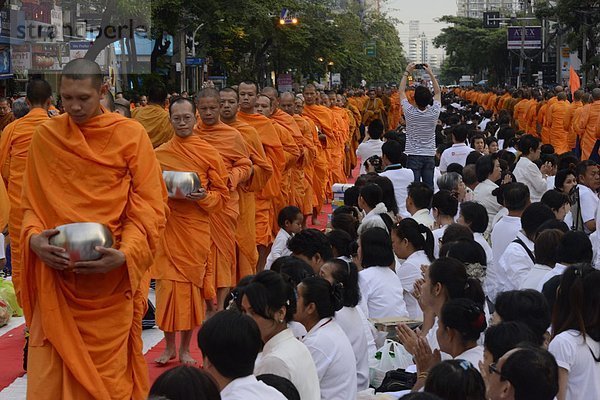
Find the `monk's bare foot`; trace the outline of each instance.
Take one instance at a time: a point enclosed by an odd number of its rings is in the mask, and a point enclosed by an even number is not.
[[[198,361],[191,357],[192,356],[188,353],[190,352],[180,352],[179,357],[180,362],[185,365],[196,365]]]
[[[176,358],[176,352],[174,351],[165,349],[165,350],[161,355],[161,356],[155,359],[154,362],[162,366],[166,365],[170,361]]]

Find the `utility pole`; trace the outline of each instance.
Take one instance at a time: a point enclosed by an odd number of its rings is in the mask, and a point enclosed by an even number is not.
[[[524,61],[526,56],[525,51],[525,40],[526,30],[525,23],[523,20],[522,24],[521,35],[521,45],[519,61],[519,74],[518,74],[516,87],[518,88],[521,87],[521,79],[523,72],[524,65]]]
[[[186,71],[186,34],[184,29],[180,33],[180,50],[179,48],[180,54],[180,93],[186,91],[187,82]]]

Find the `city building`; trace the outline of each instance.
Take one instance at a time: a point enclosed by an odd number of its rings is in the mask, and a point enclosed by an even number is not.
[[[515,11],[521,10],[522,6],[522,1],[516,0],[457,0],[458,16],[482,19],[483,17],[483,13],[489,11],[500,11],[509,14]]]

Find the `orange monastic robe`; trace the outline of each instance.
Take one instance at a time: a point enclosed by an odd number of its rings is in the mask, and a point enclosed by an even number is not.
[[[32,140],[23,183],[23,214],[21,239],[23,259],[21,299],[27,325],[30,329],[27,396],[32,399],[77,399],[112,400],[145,399],[149,388],[148,370],[142,353],[141,320],[145,311],[147,288],[143,287],[142,279],[152,264],[158,242],[165,225],[166,208],[166,191],[159,166],[146,132],[137,122],[103,110],[103,114],[92,118],[82,125],[75,124],[68,114],[57,116],[37,128]],[[55,270],[45,265],[29,247],[30,236],[63,224],[84,221],[102,223],[114,234],[116,248],[125,254],[126,264],[107,273],[87,275]]]
[[[320,212],[325,200],[325,187],[327,183],[328,171],[328,167],[329,165],[325,148],[323,147],[323,143],[319,140],[317,127],[313,121],[303,114],[302,118],[308,122],[313,138],[313,144],[315,149],[316,155],[314,166],[313,178],[312,182],[313,194],[312,204],[318,213]]]
[[[213,267],[208,261],[211,245],[209,214],[219,212],[229,198],[229,190],[226,184],[228,177],[224,163],[217,150],[197,135],[194,134],[185,138],[175,136],[168,142],[157,148],[155,153],[163,171],[195,172],[198,176],[202,186],[207,192],[207,196],[198,202],[185,199],[169,199],[168,203],[170,211],[165,231],[161,238],[152,270],[152,277],[156,279],[156,322],[161,331],[170,332],[190,330],[201,325],[204,319],[204,299],[216,299]]]
[[[11,112],[7,113],[9,114],[5,114],[5,115],[0,117],[0,133],[3,131],[6,126],[15,120],[14,114]]]
[[[525,99],[521,99],[514,107],[514,111],[513,118],[517,121],[518,125],[518,129],[525,132],[526,127],[525,118],[528,106],[530,105],[530,101]]]
[[[564,127],[564,119],[569,103],[565,101],[556,101],[550,108],[550,119],[548,122],[550,129],[550,142],[555,149],[555,153],[559,155],[569,151],[568,144],[567,132]]]
[[[544,102],[538,110],[537,117],[537,122],[540,128],[540,134],[541,140],[543,144],[550,144],[550,130],[547,124],[546,119],[547,111],[550,105],[548,101]]]
[[[302,183],[303,185],[304,195],[300,200],[300,208],[305,216],[312,213],[313,205],[314,191],[313,186],[314,178],[315,162],[317,151],[314,140],[312,127],[308,121],[296,113],[293,117],[301,132],[304,138],[305,148],[305,152],[300,167],[302,168],[304,179]]]
[[[538,104],[536,100],[533,100],[528,108],[525,118],[526,128],[526,133],[531,135],[538,136],[537,131],[537,124],[536,126]]]
[[[280,128],[280,139],[283,145],[288,161],[292,164],[288,164],[288,168],[284,173],[284,186],[286,194],[284,197],[284,201],[280,206],[274,210],[276,216],[279,213],[280,209],[288,205],[292,205],[297,207],[301,207],[302,199],[304,195],[303,186],[304,175],[301,165],[305,150],[304,139],[300,130],[293,117],[280,109],[277,109],[270,117]],[[274,223],[274,232],[279,232],[279,226]]]
[[[160,105],[152,104],[146,105],[148,106],[135,108],[132,112],[132,118],[136,120],[142,124],[146,130],[154,148],[155,148],[168,141],[174,136],[174,130],[171,124],[168,112],[163,109]]]
[[[266,157],[272,168],[273,172],[263,189],[255,193],[256,207],[256,244],[263,246],[267,246],[273,241],[272,228],[275,219],[273,202],[281,194],[282,174],[286,164],[286,159],[282,144],[271,120],[263,115],[257,113],[253,114],[249,114],[239,111],[237,115],[237,119],[250,125],[258,132]]]
[[[240,186],[239,191],[239,206],[240,214],[237,227],[236,234],[238,269],[237,274],[237,280],[248,275],[255,274],[258,260],[258,253],[256,245],[256,201],[255,197],[265,186],[273,174],[273,168],[266,155],[258,133],[253,127],[238,119],[229,125],[238,130],[242,135],[250,155],[250,159],[252,163],[252,173],[251,178]]]
[[[194,132],[214,147],[219,153],[223,159],[228,175],[226,183],[230,191],[230,198],[219,212],[210,212],[211,250],[209,262],[213,265],[209,268],[214,268],[216,281],[216,288],[222,288],[233,287],[237,283],[236,240],[235,236],[239,217],[239,186],[250,178],[251,170],[251,163],[248,150],[240,133],[235,129],[221,122],[210,126],[200,122],[194,127]]]
[[[324,172],[326,176],[316,175],[324,183],[325,195],[327,198],[331,192],[330,184],[331,183],[331,170],[335,168],[335,162],[338,162],[338,169],[341,165],[341,160],[336,159],[336,152],[337,140],[335,132],[335,124],[333,114],[329,108],[318,105],[305,105],[303,111],[303,115],[311,119],[322,134],[326,135],[326,140],[324,148],[328,163],[328,169],[324,171],[314,171],[318,174],[323,174]]]
[[[590,156],[597,139],[597,131],[600,124],[600,100],[597,100],[592,103],[585,105],[582,109],[581,115],[579,119],[578,128],[580,133],[581,141],[582,160],[587,160]]]
[[[22,185],[29,147],[36,128],[43,123],[49,120],[47,110],[40,108],[33,108],[23,117],[14,121],[5,128],[0,139],[0,158],[1,174],[7,189],[10,202],[9,233],[11,241],[11,252],[12,278],[17,298],[20,296],[21,262],[20,242],[21,222],[22,218],[21,201]],[[4,230],[4,224],[0,229]]]
[[[337,138],[338,140],[336,148],[336,157],[339,157],[340,163],[338,168],[336,168],[332,171],[333,177],[333,183],[338,182],[345,183],[349,172],[349,160],[347,156],[349,152],[349,146],[347,147],[350,134],[350,125],[347,110],[336,106],[331,107],[337,127]]]
[[[372,99],[368,98],[362,109],[363,117],[363,125],[367,126],[376,119],[380,119],[383,124],[383,117],[385,113],[385,108],[384,104],[382,100],[378,98]]]
[[[567,145],[570,150],[575,148],[577,135],[576,130],[574,125],[578,119],[580,112],[577,111],[583,107],[583,103],[580,101],[575,101],[569,105],[564,118],[564,128],[567,133]]]
[[[401,105],[399,92],[396,91],[391,94],[390,99],[390,108],[388,116],[388,127],[391,129],[396,129],[400,123],[401,117]]]

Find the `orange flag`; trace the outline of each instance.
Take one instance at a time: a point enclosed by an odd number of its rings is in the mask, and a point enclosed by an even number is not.
[[[572,66],[570,68],[569,80],[569,84],[572,96],[573,98],[574,96],[574,92],[580,88],[581,86],[580,78],[579,77]]]

